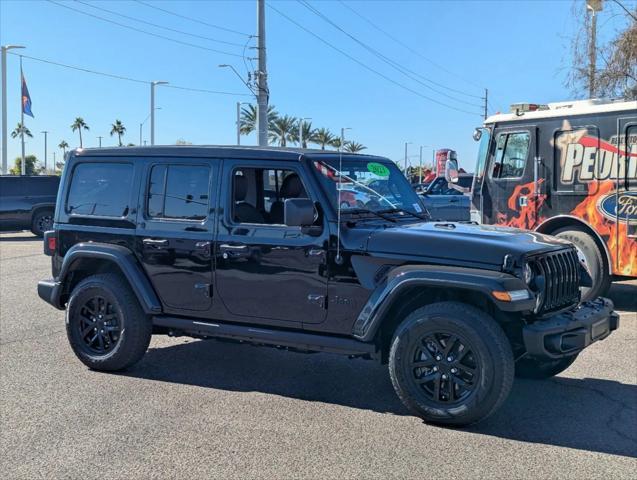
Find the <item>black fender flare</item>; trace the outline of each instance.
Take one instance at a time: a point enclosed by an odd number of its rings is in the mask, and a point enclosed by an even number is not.
[[[128,281],[142,308],[148,314],[156,314],[161,313],[162,309],[160,301],[149,280],[143,271],[132,251],[125,247],[117,245],[98,243],[78,243],[69,249],[64,257],[60,272],[56,282],[61,288],[57,288],[56,299],[51,298],[61,309],[60,299],[66,279],[80,259],[97,259],[107,261],[116,265]]]
[[[532,310],[535,305],[535,297],[523,280],[512,275],[496,271],[459,267],[428,265],[413,265],[394,268],[385,279],[376,286],[362,310],[353,326],[352,335],[362,341],[372,341],[384,319],[384,315],[405,289],[413,286],[436,287],[474,291],[484,294],[501,310],[510,312]],[[513,291],[516,290],[528,290],[530,294],[530,299],[507,302],[498,300],[492,296],[492,291]]]

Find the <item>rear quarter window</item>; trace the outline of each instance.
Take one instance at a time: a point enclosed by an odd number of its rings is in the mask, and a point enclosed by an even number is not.
[[[131,191],[133,168],[132,164],[126,163],[79,163],[74,169],[65,207],[66,213],[72,215],[118,217],[123,217],[128,214]]]

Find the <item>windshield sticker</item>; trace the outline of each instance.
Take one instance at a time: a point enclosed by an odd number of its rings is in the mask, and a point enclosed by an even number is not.
[[[383,177],[389,177],[390,173],[389,169],[386,166],[376,162],[371,162],[366,165],[368,166],[367,167],[368,171],[378,176]]]
[[[421,207],[418,204],[414,203],[413,206],[415,210],[417,213],[421,213],[422,211]]]

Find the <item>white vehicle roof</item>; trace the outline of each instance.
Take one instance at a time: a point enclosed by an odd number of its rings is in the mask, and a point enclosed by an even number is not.
[[[500,114],[496,114],[489,117],[483,122],[486,124],[514,121],[526,121],[545,118],[570,116],[599,113],[629,111],[637,115],[637,100],[632,101],[605,99],[589,99],[585,100],[577,100],[551,103],[543,105],[533,105],[539,108],[527,112],[523,107],[530,105],[522,103],[512,105],[512,111],[516,105],[522,107],[518,112]]]

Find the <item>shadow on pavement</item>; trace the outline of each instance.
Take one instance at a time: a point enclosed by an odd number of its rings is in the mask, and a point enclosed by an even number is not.
[[[629,282],[618,282],[613,284],[607,296],[613,300],[616,309],[630,312],[637,313],[637,281],[631,281]]]
[[[258,392],[314,402],[320,402],[397,415],[410,415],[394,393],[386,367],[374,363],[325,354],[302,355],[273,349],[206,341],[192,341],[188,343],[161,348],[150,349],[141,363],[124,374],[129,376],[167,382],[238,392]],[[478,425],[466,429],[471,433],[618,455],[637,457],[637,387],[608,380],[590,379],[574,379],[559,377],[546,381],[516,381],[508,401],[495,416]]]
[[[13,232],[8,234],[6,233],[0,234],[0,242],[34,242],[38,241],[43,242],[42,238],[39,237],[31,233],[27,232]]]

